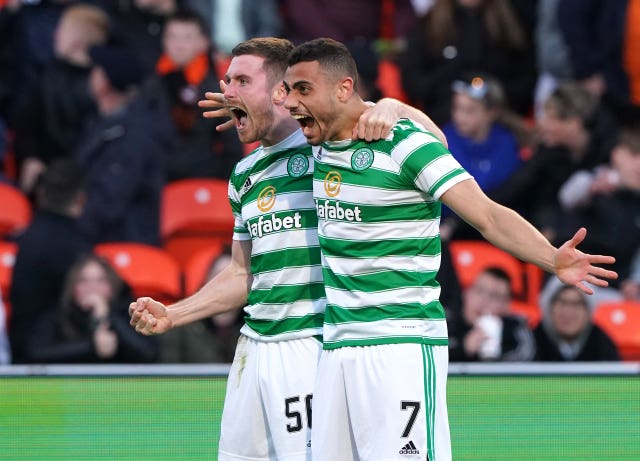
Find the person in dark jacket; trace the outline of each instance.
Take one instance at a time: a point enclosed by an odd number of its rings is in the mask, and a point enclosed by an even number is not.
[[[90,251],[91,247],[78,225],[78,219],[82,212],[85,200],[84,177],[81,169],[72,158],[63,158],[53,161],[36,186],[36,211],[27,229],[17,238],[18,250],[12,276],[12,283],[10,289],[10,298],[12,309],[12,317],[9,332],[14,364],[26,362],[25,348],[34,336],[33,323],[49,311],[61,295],[64,279],[70,267],[79,255]]]
[[[594,307],[591,299],[575,287],[567,285],[562,285],[547,299],[541,298],[543,313],[542,321],[534,331],[536,346],[535,360],[560,362],[571,361],[619,361],[620,357],[615,344],[605,332],[592,322],[592,311]]]
[[[20,186],[26,193],[30,194],[39,174],[55,158],[71,156],[88,121],[95,117],[97,109],[89,90],[89,76],[91,68],[89,49],[93,46],[104,43],[107,39],[109,27],[109,18],[103,10],[94,6],[85,4],[77,4],[66,8],[58,23],[53,38],[55,57],[37,78],[36,84],[18,113],[15,129],[16,133],[15,148],[20,174]]]
[[[167,182],[188,178],[215,178],[228,180],[233,167],[243,156],[243,146],[232,131],[217,132],[215,120],[202,117],[202,111],[197,105],[197,101],[208,91],[219,92],[219,77],[211,60],[209,35],[205,21],[196,13],[190,10],[180,10],[166,20],[163,35],[163,53],[158,61],[155,75],[148,80],[143,91],[150,98],[157,101],[161,108],[171,114],[171,118],[177,132],[177,141],[173,149],[166,151],[165,165]]]
[[[27,346],[27,355],[32,363],[119,363],[154,362],[157,357],[157,346],[155,338],[138,335],[130,328],[127,308],[133,298],[130,290],[109,264],[97,255],[89,254],[80,257],[71,268],[65,282],[62,298],[58,310],[53,310],[35,325],[36,336]]]
[[[109,46],[102,46],[91,49],[93,65],[90,78],[91,90],[99,109],[99,117],[87,131],[74,155],[87,175],[87,203],[80,222],[83,229],[92,243],[115,241],[129,241],[159,245],[159,213],[161,194],[165,181],[164,159],[166,150],[171,148],[175,141],[173,128],[169,116],[151,101],[141,96],[138,90],[143,77],[137,56],[126,49]]]
[[[457,321],[449,322],[449,352],[451,361],[531,361],[535,351],[533,337],[525,319],[509,312],[512,298],[510,278],[502,269],[490,267],[480,273],[463,294],[462,318]]]

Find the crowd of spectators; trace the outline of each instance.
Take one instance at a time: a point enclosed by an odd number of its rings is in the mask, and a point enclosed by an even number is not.
[[[133,295],[101,259],[89,256],[93,244],[127,240],[161,247],[160,204],[163,187],[170,182],[193,178],[227,179],[234,165],[246,152],[233,131],[216,132],[216,120],[203,118],[197,104],[206,91],[219,92],[232,46],[253,36],[281,36],[298,43],[320,36],[335,38],[349,46],[359,67],[361,92],[372,101],[384,96],[388,78],[396,78],[402,99],[427,112],[444,130],[452,153],[493,199],[518,211],[557,245],[583,225],[590,231],[584,243],[585,252],[615,255],[619,280],[589,299],[548,279],[541,304],[542,320],[535,330],[508,310],[513,295],[509,276],[495,267],[484,272],[461,293],[446,247],[451,240],[480,239],[479,235],[444,208],[442,226],[443,247],[442,298],[449,315],[452,360],[618,360],[614,345],[590,320],[600,301],[640,300],[640,0],[125,0],[0,0],[0,180],[21,190],[33,205],[34,215],[28,229],[11,237],[19,245],[10,293],[11,316],[0,306],[0,364],[11,358],[2,330],[8,331],[13,362],[126,362],[134,358],[164,362],[227,361],[241,320],[237,317],[214,319],[194,325],[194,331],[178,333],[157,344],[126,331],[122,303]],[[83,285],[102,285],[103,296],[80,297]],[[397,70],[396,74],[379,74],[383,63]],[[196,354],[207,341],[211,342],[210,354]]]

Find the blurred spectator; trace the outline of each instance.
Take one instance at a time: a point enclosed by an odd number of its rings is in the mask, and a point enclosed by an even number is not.
[[[162,32],[166,18],[175,13],[179,7],[179,0],[130,0],[117,2],[109,8],[112,16],[112,25],[113,45],[125,48],[134,53],[139,61],[141,75],[143,79],[153,74],[157,62],[162,52]]]
[[[565,212],[559,228],[559,238],[563,239],[577,228],[585,227],[590,231],[582,244],[584,251],[595,254],[607,254],[615,257],[616,261],[610,268],[618,273],[618,279],[610,282],[610,288],[597,288],[597,302],[601,301],[606,291],[620,288],[622,283],[631,278],[634,255],[640,250],[640,127],[622,129],[616,145],[611,152],[610,162],[591,171],[582,170],[573,174],[560,190],[559,198]],[[606,297],[620,298],[621,294],[617,292]]]
[[[242,311],[236,310],[221,314],[171,330],[160,337],[160,361],[166,363],[232,363],[237,342],[242,324]],[[223,270],[231,261],[230,251],[226,251],[213,260],[203,285]]]
[[[502,270],[497,268],[488,268],[479,274],[470,287],[463,292],[462,319],[458,322],[451,322],[449,333],[450,361],[528,361],[532,359],[535,351],[533,337],[524,318],[509,313],[512,298],[510,277]]]
[[[453,81],[452,121],[443,127],[447,140],[449,149],[460,163],[475,179],[483,191],[490,192],[503,183],[521,166],[521,161],[517,141],[514,135],[500,120],[506,104],[504,92],[501,84],[492,77],[484,75],[475,75],[471,78]],[[458,239],[481,238],[479,234],[444,206],[442,216],[446,234],[452,233],[451,238]]]
[[[53,39],[54,31],[63,10],[76,0],[8,0],[5,8],[0,8],[0,74],[0,113],[6,117],[6,121],[12,126],[16,108],[20,107],[23,102],[45,67],[54,58]]]
[[[129,289],[107,262],[94,255],[80,257],[71,268],[65,280],[62,297],[57,310],[53,310],[35,324],[36,337],[28,346],[28,357],[32,363],[102,363],[109,362],[120,363],[153,362],[157,357],[157,347],[156,338],[139,335],[129,326],[128,306],[133,299]]]
[[[568,55],[569,51],[559,26],[558,9],[559,0],[537,0],[537,20],[535,30],[535,44],[538,75],[534,99],[536,119],[541,117],[544,103],[552,92],[560,83],[570,80],[574,75]]]
[[[181,10],[167,19],[163,34],[164,51],[157,64],[157,74],[148,81],[144,91],[150,98],[157,100],[159,105],[171,115],[178,137],[174,149],[166,152],[167,156],[164,160],[167,180],[171,181],[186,178],[204,177],[228,179],[233,167],[243,156],[243,147],[233,131],[218,132],[215,128],[218,121],[202,118],[202,111],[197,105],[197,101],[203,98],[205,91],[220,92],[219,83],[220,79],[211,61],[209,35],[205,22],[197,13],[187,10]]]
[[[496,201],[518,211],[546,235],[551,241],[559,241],[556,234],[560,211],[558,196],[559,189],[572,173],[580,169],[591,169],[606,161],[615,140],[615,126],[605,113],[598,110],[597,98],[575,83],[566,83],[555,89],[544,105],[544,114],[539,123],[539,128],[541,140],[532,157],[504,183],[489,194]]]
[[[542,321],[534,331],[536,343],[536,353],[535,360],[560,362],[567,361],[616,361],[620,360],[616,346],[606,333],[592,322],[593,300],[575,287],[561,284],[550,296],[541,297],[541,305],[543,312]]]
[[[256,37],[281,37],[283,26],[279,8],[279,0],[187,0],[187,4],[201,13],[204,17],[208,19],[212,30],[211,39],[216,44],[216,48],[224,54],[230,55],[231,49],[239,42]]]
[[[8,147],[8,143],[6,127],[3,120],[0,114],[0,182],[11,182],[4,173],[4,169]]]
[[[360,37],[372,42],[380,38],[382,34],[381,27],[384,21],[389,20],[396,38],[400,37],[416,23],[416,16],[410,0],[398,0],[393,3],[393,11],[388,12],[383,9],[383,2],[372,2],[368,0],[334,0],[330,2],[323,0],[285,0],[281,2],[284,19],[284,36],[296,44],[318,37],[327,37],[346,43],[356,38]],[[385,15],[392,14],[391,18]]]
[[[160,241],[159,232],[159,212],[161,193],[164,183],[165,174],[163,163],[167,150],[172,149],[174,131],[168,114],[139,94],[138,90],[143,74],[137,57],[132,51],[110,46],[102,46],[91,49],[93,65],[90,76],[90,86],[99,111],[99,118],[85,133],[75,155],[87,177],[87,202],[80,224],[92,243],[115,241],[130,241],[158,245]]]
[[[509,0],[437,0],[429,12],[408,35],[406,49],[400,58],[403,87],[413,102],[419,105],[438,123],[442,124],[450,119],[451,91],[452,82],[468,74],[480,72],[495,76],[504,86],[509,107],[520,115],[526,115],[530,111],[535,80],[535,68],[533,45],[529,42],[526,31],[510,4]]]
[[[20,186],[25,193],[30,194],[39,175],[54,158],[71,156],[86,123],[96,115],[97,111],[89,90],[88,80],[91,67],[89,48],[107,41],[108,35],[109,19],[105,11],[90,5],[76,4],[65,9],[57,25],[53,38],[55,57],[44,69],[38,78],[24,106],[19,110],[15,127],[16,135],[15,148],[20,174]]]
[[[7,311],[3,302],[2,292],[0,290],[0,366],[5,365],[9,365],[11,362],[11,352],[7,329],[8,325]]]
[[[610,109],[611,113],[617,116],[620,122],[629,123],[640,118],[640,6],[636,0],[560,0],[558,7],[558,18],[561,29],[569,50],[569,56],[575,79],[594,94],[602,98],[604,106]]]
[[[85,200],[84,179],[81,169],[73,159],[63,158],[52,161],[50,166],[38,182],[36,189],[36,210],[29,227],[17,238],[18,250],[13,271],[10,295],[12,310],[11,326],[9,330],[14,363],[22,363],[25,359],[25,347],[33,338],[32,325],[44,314],[51,310],[56,300],[60,299],[64,279],[69,269],[77,257],[91,248],[78,227],[77,220],[82,212]]]
[[[364,101],[378,102],[382,97],[382,92],[377,83],[379,72],[379,60],[376,52],[373,43],[361,37],[353,39],[345,44],[349,50],[357,66],[358,72],[358,92]]]

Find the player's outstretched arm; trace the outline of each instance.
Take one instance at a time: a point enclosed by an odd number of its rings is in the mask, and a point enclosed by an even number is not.
[[[225,81],[220,81],[220,87],[222,92],[219,93],[215,92],[205,92],[205,99],[198,101],[198,106],[201,108],[206,109],[203,113],[203,118],[230,118],[230,114],[228,109],[225,104],[224,96],[223,92],[225,91],[226,85]],[[231,119],[216,125],[216,130],[221,132],[233,128],[234,124]]]
[[[232,258],[230,264],[215,277],[208,282],[196,293],[170,306],[165,306],[161,303],[148,297],[143,297],[130,304],[129,310],[130,318],[130,324],[139,332],[145,335],[161,334],[173,328],[177,327],[224,312],[245,306],[252,281],[250,267],[251,241],[233,241],[232,248]]]
[[[468,179],[457,184],[442,195],[441,200],[468,223],[477,229],[491,243],[524,261],[533,263],[545,270],[554,274],[564,283],[575,286],[587,294],[593,294],[593,290],[584,283],[604,287],[608,285],[608,279],[617,279],[617,273],[597,266],[603,264],[612,264],[616,259],[610,256],[585,254],[576,248],[584,240],[587,231],[583,228],[577,231],[573,238],[559,248],[555,248],[536,228],[514,211],[491,200],[482,192],[474,179]]]
[[[445,135],[435,123],[425,114],[421,111],[398,100],[391,98],[383,98],[364,112],[361,116],[352,134],[353,139],[363,139],[367,141],[382,139],[387,137],[391,129],[400,118],[409,118],[419,123],[432,133],[447,147],[447,141]]]

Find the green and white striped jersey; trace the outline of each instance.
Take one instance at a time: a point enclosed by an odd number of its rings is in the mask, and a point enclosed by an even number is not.
[[[323,332],[324,348],[399,343],[447,344],[447,331],[444,310],[439,301],[440,287],[435,278],[440,265],[440,196],[454,185],[471,177],[437,138],[409,120],[400,120],[387,139],[374,142],[354,141],[326,143],[314,148],[315,166],[313,189],[318,215],[319,236],[327,301]]]
[[[312,195],[312,182],[314,165],[311,150],[300,129],[279,144],[267,148],[259,147],[236,165],[229,182],[229,197],[235,219],[234,240],[252,240],[251,269],[253,279],[242,333],[258,341],[277,341],[321,335],[324,309],[326,301],[322,277],[322,270],[317,232],[317,217]]]

